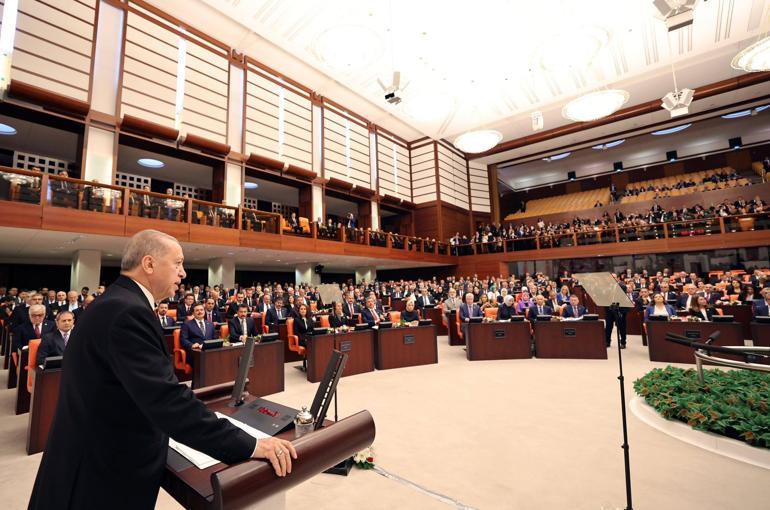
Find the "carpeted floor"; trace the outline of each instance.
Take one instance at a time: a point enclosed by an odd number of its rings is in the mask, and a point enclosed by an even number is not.
[[[612,349],[608,361],[554,360],[531,360],[468,362],[462,347],[448,347],[445,336],[439,338],[439,365],[369,373],[342,379],[339,388],[340,417],[365,408],[371,411],[377,425],[376,460],[379,467],[413,485],[370,471],[354,470],[348,478],[322,474],[287,493],[287,508],[320,510],[369,509],[438,509],[451,507],[489,509],[624,509],[625,499],[619,401],[617,351]],[[770,472],[698,449],[646,426],[629,413],[629,436],[635,509],[747,509],[770,509]],[[24,454],[27,415],[13,416],[13,390],[0,390],[0,492],[5,510],[25,508],[40,457]],[[309,384],[299,370],[286,365],[286,391],[269,398],[296,407],[310,403],[318,384]],[[639,337],[629,337],[629,348],[624,352],[627,400],[633,397],[632,382],[657,364],[649,362]],[[169,509],[181,508],[162,491],[156,508]],[[5,388],[6,371],[0,372],[0,387]]]

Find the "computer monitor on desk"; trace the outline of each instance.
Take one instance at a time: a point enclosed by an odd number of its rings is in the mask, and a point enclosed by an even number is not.
[[[251,362],[255,341],[254,337],[248,337],[242,353],[238,372],[233,389],[230,406],[235,407],[242,405],[244,401],[243,396],[247,380],[247,376]]]

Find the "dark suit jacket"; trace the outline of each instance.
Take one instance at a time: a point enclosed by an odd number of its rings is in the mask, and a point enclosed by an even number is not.
[[[63,372],[57,407],[29,505],[32,510],[57,508],[80,509],[150,509],[154,507],[165,467],[169,436],[228,464],[244,461],[250,457],[255,447],[255,439],[226,421],[218,418],[177,379],[158,320],[140,288],[129,278],[121,276],[88,309],[94,308],[74,330],[67,347],[66,368]]]
[[[193,306],[195,305],[191,305],[188,309],[184,303],[180,303],[177,308],[177,318],[181,320],[193,314]]]
[[[463,303],[459,308],[459,313],[460,321],[463,322],[468,318],[473,317],[481,317],[482,315],[481,311],[478,305],[473,304],[470,309],[466,303]]]
[[[42,365],[44,361],[47,357],[60,356],[64,355],[65,347],[64,339],[58,330],[54,329],[55,330],[42,335],[42,340],[38,349],[36,363],[36,365]],[[72,331],[70,331],[70,336],[72,336]]]
[[[419,308],[424,308],[426,304],[430,304],[435,306],[437,302],[436,299],[431,296],[429,297],[430,299],[430,303],[426,303],[424,298],[421,294],[419,297],[418,295],[416,302],[416,306]]]
[[[770,307],[767,303],[764,299],[755,301],[752,309],[754,317],[761,316],[770,316]]]
[[[696,317],[701,319],[704,320],[704,318],[702,314],[699,310],[695,310],[691,308],[691,309],[688,310],[690,316],[692,317]],[[714,310],[710,307],[706,307],[707,316],[707,320],[710,321],[712,320],[714,314]]]
[[[563,309],[562,313],[564,318],[581,318],[586,312],[585,306],[577,305],[578,311],[577,317],[574,313],[573,308],[569,303]]]
[[[230,342],[240,342],[240,336],[244,334],[241,326],[241,322],[237,316],[228,321],[229,331],[229,338]],[[246,320],[246,324],[247,330],[245,334],[248,336],[259,336],[254,319],[247,317]]]
[[[278,324],[278,315],[275,305],[268,310],[268,311],[263,323],[269,326],[273,326]],[[281,318],[289,318],[290,311],[285,307],[281,307]]]
[[[368,308],[364,308],[361,312],[363,322],[367,323],[370,325],[375,325],[376,323],[373,313]],[[377,310],[377,314],[380,321],[385,320],[384,315]]]
[[[215,339],[215,328],[213,323],[203,321],[205,331],[201,330],[196,320],[186,320],[182,325],[180,331],[180,339],[183,348],[188,349],[192,348],[192,345],[196,343],[202,344],[206,340]]]
[[[517,315],[515,306],[508,306],[504,304],[501,304],[498,309],[498,320],[505,320],[509,319],[513,316]]]
[[[345,316],[339,317],[333,314],[332,313],[329,317],[330,326],[333,328],[337,328],[346,325],[346,320]]]
[[[361,308],[354,302],[352,305],[346,302],[342,305],[343,309],[343,313],[346,317],[351,318],[353,314],[361,313]]]
[[[31,322],[26,323],[17,328],[13,337],[13,352],[29,344],[29,340],[40,338],[47,333],[52,332],[55,328],[55,323],[45,319],[41,325],[41,335],[36,335]]]
[[[306,317],[305,321],[298,317],[294,318],[294,324],[293,329],[295,336],[302,337],[306,335],[313,330],[314,326],[310,317]]]
[[[535,323],[538,319],[538,309],[537,305],[533,305],[529,308],[528,319],[529,320]],[[545,305],[543,307],[543,315],[553,315],[553,310],[549,306]]]
[[[401,313],[401,320],[408,322],[418,321],[419,317],[417,309],[415,309],[410,312],[404,309]]]
[[[221,318],[219,310],[215,307],[211,312],[212,317],[210,321],[210,322],[214,323],[218,323],[223,322],[222,318]],[[209,312],[204,311],[204,319],[209,320],[208,316]]]
[[[687,305],[687,301],[690,296],[686,293],[683,293],[677,300],[677,307],[681,309],[684,308],[690,309],[685,305]],[[696,301],[697,299],[697,295],[693,296],[691,301]]]

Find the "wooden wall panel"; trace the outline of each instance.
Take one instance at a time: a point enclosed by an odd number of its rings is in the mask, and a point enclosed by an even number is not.
[[[227,144],[227,119],[229,76],[229,62],[227,56],[224,52],[200,45],[189,40],[186,45],[185,74],[184,94],[181,130],[183,134],[190,133],[218,143]]]
[[[469,161],[470,188],[470,193],[471,207],[474,212],[491,212],[490,195],[490,191],[487,166],[479,162]]]
[[[325,104],[323,109],[324,121],[324,178],[333,177],[351,182],[362,187],[371,188],[371,171],[369,134],[368,129],[350,115]]]
[[[421,205],[414,210],[414,234],[421,237],[434,238],[440,241],[439,222],[439,214],[438,205],[435,201],[431,203]]]
[[[446,241],[458,232],[462,235],[470,235],[470,212],[457,207],[450,204],[442,203],[441,212],[441,220],[443,227],[443,239],[438,239],[441,241]]]
[[[425,145],[416,147],[411,150],[412,186],[413,202],[417,204],[432,202],[437,199],[436,178],[436,170],[434,150],[434,142]]]
[[[19,4],[13,56],[11,66],[11,78],[16,80],[85,102],[89,101],[89,87],[96,0],[82,0],[76,3],[69,0],[21,0]]]
[[[377,131],[377,175],[380,195],[388,194],[411,202],[412,187],[409,154],[408,147],[390,135]]]
[[[469,209],[469,200],[468,179],[466,161],[464,157],[442,143],[438,143],[438,155],[440,194],[441,200],[448,203],[465,209]]]

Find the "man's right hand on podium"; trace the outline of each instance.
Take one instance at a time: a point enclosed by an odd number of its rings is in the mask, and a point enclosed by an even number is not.
[[[297,454],[293,444],[289,441],[272,437],[260,439],[251,458],[258,459],[266,459],[270,461],[277,475],[282,477],[292,472],[292,458],[297,459]]]

